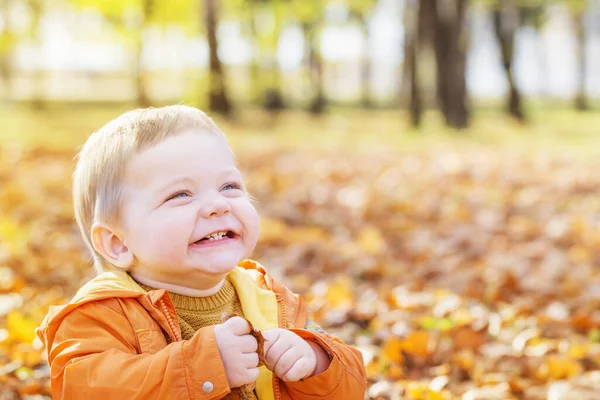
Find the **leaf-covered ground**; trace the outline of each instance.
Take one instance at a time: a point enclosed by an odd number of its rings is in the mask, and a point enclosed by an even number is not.
[[[369,378],[369,397],[375,399],[600,399],[600,180],[598,161],[481,147],[453,150],[449,148],[414,151],[358,149],[310,151],[286,148],[238,152],[238,158],[263,219],[261,241],[254,256],[296,291],[305,295],[317,318],[329,332],[362,349]],[[39,343],[34,340],[34,330],[50,305],[65,302],[92,272],[72,217],[70,186],[74,151],[0,147],[0,399],[22,399],[49,395],[48,370]]]

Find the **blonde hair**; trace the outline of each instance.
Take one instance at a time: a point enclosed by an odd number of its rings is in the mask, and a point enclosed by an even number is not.
[[[137,109],[125,113],[108,123],[90,136],[77,156],[77,164],[73,177],[73,193],[75,217],[84,240],[92,255],[95,269],[100,272],[114,268],[92,245],[91,228],[96,221],[114,225],[119,223],[119,206],[122,196],[121,183],[127,163],[133,155],[159,143],[168,137],[190,130],[196,130],[216,134],[224,138],[225,136],[217,126],[204,112],[192,107],[180,105],[174,105],[158,108]]]

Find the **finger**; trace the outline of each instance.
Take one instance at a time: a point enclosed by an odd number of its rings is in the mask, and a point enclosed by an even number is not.
[[[256,353],[250,353],[246,354],[242,354],[242,362],[245,367],[249,369],[253,368],[257,368],[259,360],[258,354]]]
[[[262,331],[263,337],[264,337],[266,341],[275,342],[280,336],[282,330],[280,329],[270,329],[272,330],[268,330]]]
[[[272,345],[265,353],[265,360],[267,364],[273,372],[276,367],[282,355],[288,351],[294,345],[290,341],[280,340]]]
[[[278,329],[275,329],[271,330],[263,331],[262,334],[265,339],[263,350],[264,350],[265,356],[269,351],[270,348],[277,342],[280,337],[280,330]]]
[[[259,375],[259,369],[257,368],[253,368],[247,371],[249,372],[251,378],[251,382],[255,382],[257,379]]]
[[[275,365],[273,372],[279,377],[283,377],[291,368],[301,356],[294,347],[291,347],[280,356]]]
[[[241,352],[246,353],[255,353],[258,349],[258,343],[256,339],[256,338],[251,335],[248,334],[243,336],[239,336],[238,347]]]
[[[240,317],[232,317],[224,323],[228,328],[230,332],[237,336],[247,335],[250,331],[250,326],[246,320]]]
[[[313,372],[316,366],[308,357],[302,357],[297,360],[287,372],[282,376],[282,380],[289,382],[294,382],[306,377]]]

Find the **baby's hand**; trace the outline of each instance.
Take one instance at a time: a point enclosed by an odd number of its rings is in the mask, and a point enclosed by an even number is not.
[[[271,370],[277,377],[287,382],[292,382],[312,376],[317,366],[317,358],[311,346],[303,339],[292,331],[281,329],[274,329],[261,332],[266,340],[264,347],[265,356],[267,368]]]
[[[229,385],[232,389],[238,387],[256,382],[259,372],[257,367],[259,360],[257,352],[257,340],[250,334],[250,327],[247,321],[240,317],[232,317],[225,322],[214,326],[214,330],[217,344],[225,369]]]

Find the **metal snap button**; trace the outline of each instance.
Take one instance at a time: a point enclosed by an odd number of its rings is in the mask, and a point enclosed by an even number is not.
[[[213,391],[214,387],[214,385],[209,381],[205,381],[202,386],[202,390],[206,393],[210,393]]]

